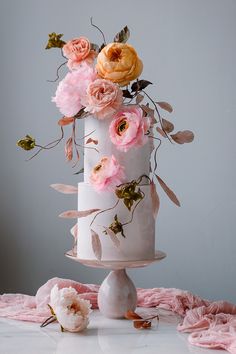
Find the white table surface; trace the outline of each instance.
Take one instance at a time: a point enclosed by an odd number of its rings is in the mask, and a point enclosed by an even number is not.
[[[102,353],[111,354],[129,354],[133,353],[150,354],[158,353],[159,354],[171,353],[180,354],[192,353],[199,354],[226,354],[226,351],[218,350],[211,350],[199,348],[190,345],[187,340],[187,334],[180,333],[175,329],[179,318],[168,312],[164,311],[160,311],[160,320],[159,325],[156,329],[142,330],[138,330],[133,327],[132,321],[126,320],[115,320],[104,318],[97,309],[90,316],[90,324],[86,331],[78,333],[61,332],[58,324],[54,323],[44,328],[40,328],[39,324],[18,321],[0,318],[0,354],[47,354],[51,353],[62,354],[98,354]]]

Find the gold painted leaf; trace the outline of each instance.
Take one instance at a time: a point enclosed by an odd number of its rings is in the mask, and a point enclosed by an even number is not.
[[[163,101],[161,102],[156,102],[161,108],[169,112],[170,114],[173,110],[172,106],[168,103]]]
[[[157,174],[156,177],[160,185],[167,195],[171,201],[175,204],[180,207],[180,203],[176,195],[175,194],[166,184]]]
[[[179,144],[190,143],[194,140],[194,135],[192,131],[186,130],[184,131],[180,131],[175,134],[171,135],[171,137],[175,142]]]
[[[102,249],[101,242],[99,236],[95,231],[91,229],[91,236],[92,248],[95,255],[98,260],[101,260],[102,256]]]

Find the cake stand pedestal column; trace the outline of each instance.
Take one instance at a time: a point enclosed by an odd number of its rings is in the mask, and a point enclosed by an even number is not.
[[[134,311],[137,305],[137,292],[135,287],[132,281],[128,276],[125,269],[120,269],[118,270],[114,270],[110,272],[101,285],[98,294],[98,305],[101,312],[105,317],[112,318],[123,318],[125,314],[129,309]]]
[[[137,303],[137,292],[132,280],[128,276],[126,272],[126,268],[138,268],[147,266],[155,262],[157,262],[165,258],[166,254],[161,251],[156,251],[153,259],[133,261],[110,261],[82,259],[78,258],[69,251],[65,255],[69,258],[84,265],[95,268],[112,269],[101,285],[98,294],[98,306],[101,312],[105,317],[112,318],[125,318],[125,313],[129,310],[135,310]]]

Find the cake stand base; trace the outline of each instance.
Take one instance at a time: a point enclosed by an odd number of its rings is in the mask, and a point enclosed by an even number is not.
[[[105,317],[112,318],[124,318],[124,316],[128,310],[134,311],[137,305],[137,292],[135,287],[132,281],[128,276],[125,269],[121,269],[119,270],[114,270],[110,272],[101,285],[98,294],[98,305],[101,312]]]
[[[69,258],[75,261],[94,268],[112,269],[101,285],[98,294],[98,308],[105,317],[117,319],[120,318],[124,318],[127,311],[130,310],[135,310],[137,303],[137,292],[132,280],[128,276],[126,272],[126,268],[133,268],[144,267],[161,260],[165,258],[166,254],[161,251],[156,251],[154,258],[146,260],[130,261],[116,261],[112,260],[103,261],[83,259],[78,258],[70,251],[64,254]]]

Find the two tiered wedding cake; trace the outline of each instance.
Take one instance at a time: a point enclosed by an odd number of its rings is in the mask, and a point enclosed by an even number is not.
[[[79,219],[71,231],[75,239],[73,254],[80,259],[104,261],[109,260],[129,261],[153,259],[155,251],[155,221],[159,208],[159,199],[155,185],[156,181],[175,205],[180,205],[177,197],[161,178],[157,169],[157,152],[163,140],[181,144],[191,142],[194,134],[187,130],[173,134],[174,126],[169,120],[163,118],[161,111],[172,113],[172,108],[170,104],[152,98],[146,90],[152,82],[138,78],[142,74],[143,65],[134,48],[126,43],[130,34],[127,25],[116,35],[112,43],[107,44],[103,32],[91,22],[102,34],[103,42],[99,47],[84,37],[79,37],[66,42],[62,40],[62,34],[50,33],[46,49],[60,48],[62,56],[67,60],[57,69],[57,76],[61,67],[66,64],[70,70],[59,84],[53,99],[63,116],[58,122],[61,130],[61,137],[45,146],[40,145],[29,134],[17,144],[25,150],[38,149],[33,157],[43,150],[53,148],[65,138],[65,129],[71,128],[71,133],[65,142],[65,153],[67,161],[74,162],[74,167],[80,163],[81,149],[84,156],[84,182],[79,183],[77,187],[59,184],[52,185],[57,190],[64,193],[78,193],[78,210],[70,210],[59,215],[62,217]],[[81,135],[82,128],[77,126],[84,121],[84,136]]]

